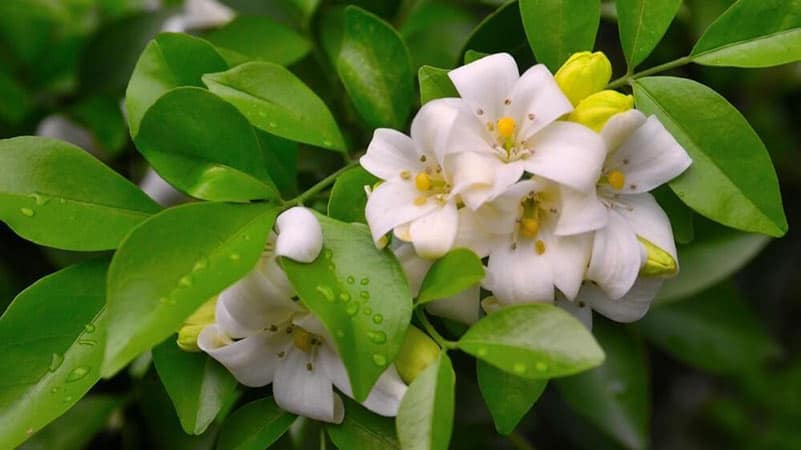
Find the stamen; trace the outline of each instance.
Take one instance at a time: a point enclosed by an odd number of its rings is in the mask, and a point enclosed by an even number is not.
[[[541,240],[537,240],[535,243],[535,252],[539,255],[541,255],[545,253],[546,249],[545,243]]]
[[[408,170],[404,170],[400,172],[400,177],[404,180],[408,180],[411,178],[411,174]]]
[[[298,328],[293,336],[293,343],[295,347],[307,353],[311,351],[313,344],[313,335],[302,329]]]
[[[508,139],[512,137],[514,133],[516,128],[516,124],[515,120],[510,117],[503,117],[497,120],[497,125],[498,135],[504,139]]]
[[[312,371],[313,370],[313,366],[311,362],[310,362],[306,364],[306,368],[308,371]]]
[[[424,172],[422,172],[417,174],[415,178],[415,185],[418,190],[422,192],[428,191],[431,187],[431,177]]]
[[[528,117],[528,119],[533,121],[535,118],[536,117],[534,113],[529,113],[527,117]]]
[[[535,218],[523,218],[520,220],[521,232],[525,237],[532,238],[536,236],[538,232],[539,228],[539,221]]]
[[[613,170],[607,174],[607,179],[609,184],[613,189],[618,190],[622,189],[625,185],[626,180],[624,175],[621,171],[617,170]]]
[[[417,206],[421,206],[425,204],[427,200],[427,197],[423,196],[420,196],[414,199],[414,204]]]

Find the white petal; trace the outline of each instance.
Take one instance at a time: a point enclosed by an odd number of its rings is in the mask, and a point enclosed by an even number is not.
[[[561,204],[555,234],[564,236],[588,232],[602,228],[607,224],[608,209],[600,201],[597,196],[596,190],[591,190],[587,193],[583,193],[569,188],[562,188],[560,194]]]
[[[650,193],[620,196],[618,201],[624,206],[615,210],[625,218],[635,233],[651,242],[667,252],[678,262],[675,243],[669,218]]]
[[[504,304],[517,303],[552,302],[554,298],[554,276],[552,268],[547,258],[535,252],[533,242],[529,240],[519,242],[513,250],[511,240],[497,247],[490,254],[485,287],[491,290],[498,301]]]
[[[442,164],[447,153],[453,150],[464,151],[460,149],[454,149],[447,144],[453,124],[460,118],[463,101],[452,98],[443,98],[430,101],[423,106],[412,121],[410,132],[411,137],[423,154],[436,157],[437,161]]]
[[[597,282],[611,298],[618,299],[628,292],[635,280],[642,265],[641,245],[626,220],[615,211],[610,211],[608,223],[606,227],[595,232],[591,259],[586,278]]]
[[[518,161],[510,162],[498,166],[495,171],[495,180],[493,184],[493,190],[490,199],[493,199],[507,191],[509,188],[520,180],[525,170],[525,162],[519,159]]]
[[[560,117],[572,111],[573,107],[556,82],[549,70],[544,65],[540,64],[530,68],[523,74],[515,85],[510,97],[511,103],[507,108],[507,115],[515,119],[518,124],[518,136],[525,139],[531,136]]]
[[[483,115],[494,121],[501,117],[504,106],[504,100],[510,95],[515,84],[519,78],[519,72],[516,62],[509,54],[499,53],[484,57],[471,63],[450,71],[448,75],[462,98],[470,102],[477,108],[483,109]]]
[[[554,285],[569,299],[574,299],[580,289],[587,265],[589,263],[592,247],[592,233],[587,233],[569,236],[556,236],[548,233],[547,229],[540,233],[540,237],[545,242],[546,250],[544,254],[547,258],[549,264],[552,268]]]
[[[605,170],[620,170],[625,176],[624,193],[638,193],[647,192],[675,178],[690,166],[692,162],[686,151],[653,115],[627,139],[618,150],[611,154],[605,163]]]
[[[428,214],[413,221],[409,230],[412,243],[418,255],[425,258],[434,259],[441,257],[451,249],[455,240],[458,228],[458,216],[455,202],[450,201]]]
[[[599,287],[587,282],[582,288],[576,301],[586,302],[597,312],[613,320],[620,322],[632,322],[640,319],[646,314],[654,298],[663,284],[663,280],[656,278],[643,278],[637,280],[626,295],[616,300],[610,299]]]
[[[575,301],[570,301],[563,297],[557,295],[555,305],[569,312],[585,326],[588,330],[592,330],[592,309],[585,301],[578,301],[578,297]]]
[[[233,10],[215,0],[187,0],[184,10],[183,18],[185,22],[185,28],[190,29],[198,29],[215,27],[226,23],[234,18],[235,14]]]
[[[398,245],[393,242],[393,252],[400,263],[408,280],[413,297],[417,297],[421,286],[425,276],[433,263],[433,261],[428,259],[422,258],[416,254],[414,248],[411,244],[403,243]]]
[[[172,206],[187,200],[187,197],[182,193],[174,188],[168,183],[156,172],[152,168],[148,168],[145,175],[139,183],[139,187],[149,196],[162,206]]]
[[[588,128],[578,124],[567,122],[554,122],[532,137],[529,142],[533,147],[534,153],[525,162],[526,170],[535,175],[541,176],[585,193],[594,188],[599,178],[605,155],[605,146],[599,135]]]
[[[241,384],[250,387],[259,387],[272,383],[275,372],[281,361],[277,355],[288,345],[291,338],[282,332],[272,333],[265,331],[231,343],[229,339],[217,325],[210,325],[203,329],[198,338],[198,347],[226,367]]]
[[[323,244],[323,238],[320,224],[317,218],[309,209],[302,207],[294,207],[285,211],[278,216],[276,222],[276,228],[278,235],[275,246],[275,254],[284,256],[299,262],[309,263],[315,260],[321,251]]]
[[[646,118],[639,110],[632,109],[625,112],[617,114],[611,117],[601,131],[601,135],[606,145],[608,153],[612,153],[618,149],[635,131],[645,123]]]
[[[379,178],[386,180],[399,178],[402,171],[407,171],[413,174],[420,172],[424,167],[419,159],[420,155],[414,142],[411,138],[400,132],[391,129],[381,128],[376,130],[364,156],[360,157],[360,163],[364,169]]]
[[[484,230],[479,219],[477,217],[477,212],[472,211],[468,208],[463,208],[458,211],[458,222],[459,222],[457,234],[454,244],[454,248],[467,248],[471,250],[481,258],[488,256],[491,249],[495,243],[492,236]]]
[[[483,189],[489,191],[495,181],[495,172],[498,167],[502,166],[502,162],[492,155],[484,153],[472,152],[460,152],[462,153],[451,154],[445,161],[446,172],[452,176],[453,183],[452,194],[457,194],[469,189]]]
[[[437,316],[442,317],[466,324],[471,324],[477,321],[480,315],[480,286],[476,285],[448,298],[437,300],[426,305],[426,310],[430,313]]]
[[[324,364],[319,361],[312,361],[308,354],[298,349],[292,348],[276,370],[273,385],[273,392],[276,403],[283,409],[298,415],[325,422],[334,423],[340,423],[345,415],[340,401],[338,405],[331,380],[324,369]],[[312,370],[307,369],[307,364],[311,364]]]
[[[421,195],[412,182],[394,181],[388,181],[378,186],[368,198],[365,213],[374,241],[378,242],[387,232],[400,225],[406,224],[435,210],[439,206],[433,201],[428,201],[421,205],[415,205],[414,200]]]

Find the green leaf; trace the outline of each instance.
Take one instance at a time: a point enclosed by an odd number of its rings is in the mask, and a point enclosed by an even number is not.
[[[102,361],[107,317],[104,313],[107,260],[102,260],[73,266],[41,279],[19,294],[0,319],[0,395],[0,448],[14,448],[45,425],[65,412],[81,398],[99,379]]]
[[[574,374],[601,364],[604,359],[604,353],[584,325],[560,308],[549,304],[537,303],[533,304],[510,306],[488,315],[472,326],[458,342],[458,348],[505,371],[524,378],[544,379]]]
[[[383,417],[371,412],[352,400],[345,398],[345,416],[343,421],[340,425],[326,424],[326,431],[336,447],[342,450],[400,450],[400,445],[396,436],[395,423],[391,418]]]
[[[526,67],[534,63],[534,59],[528,44],[520,13],[521,11],[517,1],[509,1],[481,21],[470,34],[462,48],[461,53],[468,64],[467,56],[468,50],[485,54],[504,52],[511,53],[522,67]]]
[[[759,137],[740,113],[722,97],[708,87],[691,80],[669,77],[646,77],[633,82],[637,107],[647,114],[655,114],[691,156],[694,164],[684,173],[669,184],[683,202],[699,213],[724,225],[746,231],[758,232],[777,237],[785,234],[788,227],[783,210],[777,177],[768,153]]]
[[[692,50],[691,55],[694,62],[706,65],[744,67],[767,67],[801,60],[801,0],[740,0],[733,5],[708,28]]]
[[[465,39],[477,23],[477,18],[467,9],[466,5],[441,2],[417,1],[415,5],[409,7],[409,14],[399,27],[399,31],[407,45],[414,64],[415,69],[427,64],[451,68],[458,64],[461,55],[460,51]]]
[[[4,71],[0,71],[0,95],[4,100],[0,105],[0,119],[13,125],[18,125],[23,121],[32,108],[32,99],[30,94],[24,86]]]
[[[575,52],[593,50],[596,35],[600,22],[600,0],[520,0],[520,13],[529,44],[539,62],[545,64],[552,72],[556,72],[561,65]]]
[[[228,370],[204,353],[183,351],[176,344],[175,340],[171,338],[153,349],[153,361],[157,372],[174,406],[182,427],[186,433],[198,435],[203,433],[235,393],[237,382]]]
[[[239,205],[216,203],[194,203],[166,210],[145,222],[129,235],[114,256],[108,274],[108,320],[110,324],[103,373],[108,378],[141,353],[156,345],[175,331],[185,319],[206,301],[242,277],[255,266],[261,254],[277,213],[277,208],[267,204]]]
[[[269,447],[288,430],[296,417],[291,414],[280,409],[271,397],[267,397],[248,403],[235,411],[224,421],[220,434],[217,450],[261,450]]]
[[[449,70],[428,66],[421,66],[418,72],[418,76],[420,92],[420,103],[424,104],[431,100],[448,97],[459,97],[458,93],[448,76]]]
[[[251,62],[239,66],[225,72],[205,75],[203,80],[210,90],[237,107],[253,125],[272,134],[291,140],[329,149],[346,150],[345,143],[333,116],[323,101],[299,79],[285,68],[277,64],[265,62]]]
[[[562,396],[575,411],[626,448],[634,450],[645,449],[648,445],[648,423],[650,414],[648,366],[644,344],[623,326],[600,319],[593,324],[593,332],[603,348],[607,356],[604,364],[593,370],[574,376],[556,380],[556,384]]]
[[[211,44],[201,39],[186,34],[172,33],[162,33],[149,43],[142,53],[134,69],[127,87],[125,98],[125,104],[131,136],[137,136],[142,117],[158,98],[176,87],[185,86],[203,87],[201,76],[206,73],[225,71],[229,68],[225,61]]]
[[[365,190],[365,186],[374,186],[379,180],[360,166],[348,170],[341,174],[336,180],[332,189],[328,205],[328,213],[329,217],[345,222],[353,222],[366,223],[364,211],[367,200],[367,196]]]
[[[111,414],[123,404],[122,398],[107,395],[90,395],[83,398],[73,407],[63,415],[35,434],[21,446],[18,450],[82,450],[88,447],[92,440],[106,425]]]
[[[335,341],[348,373],[356,401],[363,401],[377,379],[398,354],[411,318],[412,307],[411,296],[404,272],[389,250],[377,250],[366,226],[359,224],[348,224],[323,216],[319,216],[324,238],[324,250],[313,263],[303,264],[284,258],[282,263],[289,279],[304,303],[323,323]]]
[[[356,110],[370,128],[388,127],[398,129],[404,129],[414,102],[414,75],[408,50],[399,34],[387,23],[378,17],[356,6],[348,6],[339,14],[328,15],[324,25],[322,37],[325,48],[339,75],[351,99]]]
[[[450,251],[431,266],[422,283],[418,297],[418,303],[421,304],[449,297],[478,284],[484,277],[484,267],[479,257],[469,249],[459,248]]]
[[[269,175],[281,193],[287,198],[297,195],[298,149],[298,144],[294,142],[272,135],[259,129],[255,129],[257,134]]]
[[[616,5],[621,43],[630,72],[646,59],[661,40],[674,18],[681,4],[681,0],[617,0]]]
[[[135,186],[84,151],[68,143],[42,137],[18,137],[0,141],[0,219],[21,236],[38,244],[69,250],[103,250],[116,248],[125,235],[134,227],[161,208]]]
[[[455,392],[455,374],[451,363],[446,353],[442,352],[438,360],[430,365],[413,381],[404,397],[401,401],[396,422],[399,440],[404,450],[448,450],[453,425]]]
[[[119,100],[116,96],[92,96],[74,105],[70,110],[71,116],[84,125],[92,132],[103,149],[113,155],[119,154],[125,147],[128,141],[128,130],[120,107]]]
[[[191,196],[205,200],[245,202],[256,199],[274,199],[281,196],[270,179],[257,135],[247,120],[231,105],[204,89],[193,87],[175,88],[157,100],[148,110],[142,120],[139,132],[135,139],[136,146],[158,173],[172,185]]]
[[[478,359],[477,364],[477,374],[479,387],[483,398],[488,407],[493,419],[497,432],[503,435],[512,433],[524,416],[533,406],[542,394],[547,386],[548,380],[536,380],[521,378],[508,373]]]
[[[228,61],[233,65],[239,64],[251,60],[261,60],[287,66],[303,58],[311,50],[311,42],[294,30],[266,16],[238,15],[234,20],[210,33],[205,38],[226,53]]]
[[[775,340],[766,333],[764,325],[759,321],[757,313],[731,284],[721,284],[702,292],[687,300],[654,307],[638,325],[644,336],[660,349],[693,366],[715,374],[738,374],[747,368],[760,366],[779,354],[779,347]]]

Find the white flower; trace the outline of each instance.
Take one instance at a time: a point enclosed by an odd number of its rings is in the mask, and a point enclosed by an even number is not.
[[[525,171],[540,176],[577,190],[585,192],[591,190],[596,183],[604,155],[603,143],[597,134],[582,125],[557,120],[574,109],[544,65],[536,65],[520,76],[514,59],[509,54],[501,53],[488,56],[449,72],[449,76],[461,96],[460,100],[449,104],[457,106],[460,111],[449,133],[448,148],[458,153],[459,162],[453,163],[461,168],[453,173],[453,184],[467,186],[461,193],[462,200],[473,209],[501,194],[507,188],[519,180]]]
[[[86,151],[96,157],[101,159],[108,156],[97,142],[91,131],[63,115],[59,114],[51,114],[40,121],[36,129],[35,134],[39,136],[62,140],[70,143]]]
[[[228,22],[234,18],[235,14],[233,10],[216,0],[185,0],[182,12],[169,18],[162,27],[164,31],[175,32],[182,32],[219,26]]]
[[[277,222],[280,233],[271,235],[261,260],[252,272],[220,294],[216,307],[215,317],[216,323],[205,328],[198,337],[197,346],[225,366],[245,386],[256,387],[272,384],[274,397],[280,407],[290,412],[317,420],[335,423],[342,422],[344,412],[341,399],[333,390],[334,385],[345,395],[352,396],[351,386],[344,366],[326,330],[314,316],[292,299],[295,293],[277,262],[277,256],[298,257],[308,262],[316,258],[322,246],[322,237],[319,224],[313,214],[303,208],[294,208],[282,213]],[[406,388],[392,365],[379,379],[363,405],[380,415],[394,416]]]
[[[188,197],[173,187],[149,166],[139,184],[140,189],[162,206],[166,207],[175,205],[187,201]]]
[[[664,280],[658,277],[639,277],[629,291],[619,299],[611,299],[600,287],[590,283],[585,283],[573,303],[573,313],[590,327],[592,322],[590,308],[611,319],[620,322],[632,322],[641,319],[647,312],[654,298],[663,284]],[[582,319],[582,314],[588,315],[588,319]],[[560,304],[570,311],[571,308]],[[575,310],[581,310],[577,315]]]

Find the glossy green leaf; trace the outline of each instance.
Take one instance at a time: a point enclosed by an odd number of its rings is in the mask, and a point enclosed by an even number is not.
[[[225,61],[211,44],[199,38],[185,34],[173,33],[162,33],[149,43],[142,53],[134,69],[127,87],[125,98],[125,105],[131,136],[137,136],[143,115],[158,98],[176,87],[185,86],[203,87],[201,76],[206,73],[225,71],[229,68]]]
[[[534,63],[534,58],[529,46],[520,13],[520,8],[517,1],[508,1],[482,20],[470,34],[462,48],[461,53],[467,64],[467,52],[474,51],[487,54],[491,53],[506,52],[511,53],[522,67],[526,67]]]
[[[345,222],[354,222],[367,223],[364,212],[367,199],[365,186],[373,187],[379,180],[360,166],[348,170],[340,175],[336,180],[332,189],[328,205],[328,215],[332,218]]]
[[[116,248],[127,232],[161,208],[135,186],[84,151],[68,143],[41,137],[18,137],[0,141],[0,219],[21,236],[38,244],[69,250],[102,250]]]
[[[181,87],[173,90],[158,99],[148,110],[142,120],[139,133],[134,140],[138,149],[161,176],[171,184],[191,196],[205,200],[245,202],[256,199],[274,199],[280,196],[277,189],[270,179],[260,144],[255,131],[237,109],[213,94],[203,89],[194,87]]]
[[[170,338],[153,349],[153,361],[157,372],[173,404],[184,431],[189,434],[202,434],[207,428],[234,394],[237,386],[237,380],[221,365],[204,353],[183,351],[176,344],[174,339]]]
[[[512,433],[524,416],[534,405],[546,388],[548,380],[534,380],[517,377],[480,360],[477,360],[477,375],[479,387],[483,398],[492,416],[497,432],[503,435]]]
[[[552,72],[556,72],[561,65],[575,52],[593,50],[596,35],[600,22],[600,0],[520,0],[520,13],[529,43],[538,61],[545,64]]]
[[[261,450],[269,447],[288,430],[296,417],[291,414],[280,409],[271,397],[267,397],[248,403],[235,411],[224,421],[220,434],[217,450]]]
[[[124,404],[121,398],[108,395],[90,395],[83,398],[73,407],[63,415],[35,434],[22,445],[18,450],[84,450],[92,440],[106,425],[112,413]]]
[[[413,381],[404,397],[401,401],[396,422],[399,440],[404,450],[448,450],[453,425],[455,394],[455,374],[451,363],[446,353],[442,352],[438,360],[430,365]]]
[[[604,364],[597,368],[575,376],[554,380],[562,396],[576,412],[628,449],[637,450],[648,448],[648,424],[650,413],[648,364],[643,342],[621,325],[601,319],[594,322],[593,333],[600,343],[607,356]]]
[[[285,198],[290,198],[297,195],[297,178],[299,153],[298,144],[255,128],[269,176]]]
[[[669,77],[649,77],[636,80],[634,88],[637,107],[647,114],[655,114],[694,160],[692,166],[682,175],[670,183],[671,188],[686,204],[699,213],[724,225],[746,231],[758,232],[777,237],[785,234],[788,228],[776,174],[765,146],[743,116],[721,96],[706,86],[691,80]]]
[[[0,319],[0,395],[0,448],[14,448],[34,433],[65,412],[81,398],[99,379],[102,361],[107,317],[104,311],[107,261],[103,260],[73,266],[43,278],[18,295]]]
[[[757,313],[734,287],[728,284],[721,284],[704,291],[685,301],[654,307],[638,325],[645,337],[660,349],[693,366],[717,374],[737,374],[751,367],[762,365],[779,354],[779,348],[775,340],[768,335],[763,324],[759,321]]]
[[[616,6],[621,44],[630,70],[632,70],[647,58],[662,38],[673,20],[681,4],[681,0],[616,0]]]
[[[524,378],[544,379],[574,374],[601,364],[604,359],[604,353],[590,333],[579,321],[562,309],[549,304],[536,303],[532,304],[511,306],[488,315],[472,326],[458,342],[458,348],[505,371]]]
[[[267,16],[239,15],[232,21],[208,34],[206,38],[221,50],[231,64],[235,65],[252,60],[261,60],[287,66],[303,58],[311,49],[311,42],[294,30]]]
[[[299,79],[285,68],[277,64],[265,62],[250,62],[221,73],[205,75],[203,80],[210,90],[234,105],[255,126],[272,134],[291,140],[329,149],[345,150],[344,140],[332,115],[323,101]]]
[[[477,19],[468,9],[465,5],[444,2],[426,1],[418,1],[415,6],[409,6],[410,12],[400,26],[399,31],[407,45],[414,64],[415,69],[427,64],[451,68],[455,67],[459,61],[462,45],[469,34],[477,23]]]
[[[277,208],[267,204],[239,205],[216,203],[195,203],[169,209],[153,217],[132,232],[125,240],[113,258],[108,277],[108,309],[109,333],[102,375],[107,377],[114,374],[141,353],[149,349],[176,331],[180,324],[204,302],[241,278],[255,266],[261,254],[277,213]]]
[[[459,97],[458,93],[456,89],[448,76],[448,70],[429,66],[421,66],[418,72],[418,76],[420,93],[420,103],[424,104],[431,100],[448,97]]]
[[[345,398],[345,416],[343,421],[340,425],[326,424],[326,431],[336,447],[341,450],[399,450],[400,446],[396,434],[394,419],[376,415],[352,400]]]
[[[484,267],[479,257],[469,249],[457,248],[449,252],[433,264],[427,273],[422,283],[417,300],[421,304],[449,297],[478,284],[484,277]]]
[[[702,64],[716,66],[753,67],[767,67],[801,60],[801,0],[740,0],[732,6],[708,28],[691,52],[692,61]]]
[[[324,238],[324,250],[313,263],[305,264],[283,258],[283,266],[290,281],[304,303],[323,323],[335,341],[348,373],[355,398],[363,401],[377,379],[393,361],[400,350],[411,318],[412,307],[411,296],[404,272],[389,250],[377,250],[366,226],[361,224],[348,224],[319,215]]]

